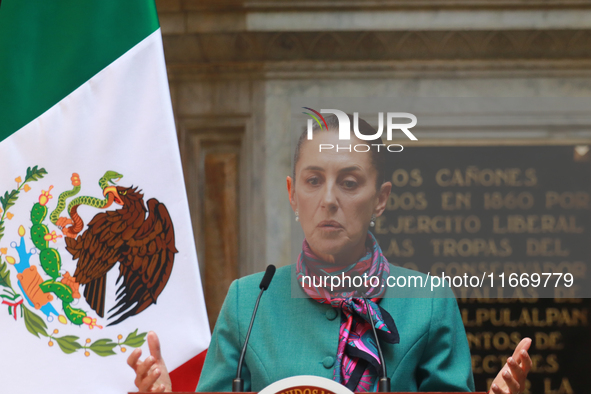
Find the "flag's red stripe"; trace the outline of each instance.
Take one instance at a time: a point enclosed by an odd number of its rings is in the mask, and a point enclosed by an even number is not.
[[[169,374],[172,382],[172,390],[175,392],[183,392],[181,391],[190,392],[196,391],[195,390],[201,374],[207,350],[207,349],[202,352],[190,360],[178,367]]]

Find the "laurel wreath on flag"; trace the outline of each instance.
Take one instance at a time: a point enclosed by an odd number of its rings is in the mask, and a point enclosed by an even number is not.
[[[31,305],[33,304],[24,291],[19,278],[19,288],[23,295],[13,288],[10,265],[19,265],[14,257],[7,255],[7,248],[0,248],[0,295],[1,305],[8,305],[8,313],[16,321],[19,314],[29,332],[39,338],[43,336],[49,339],[48,345],[52,347],[55,342],[64,353],[71,354],[83,349],[86,357],[90,356],[90,351],[101,357],[116,355],[114,348],[118,347],[122,353],[126,352],[126,346],[136,348],[144,345],[146,333],[138,333],[138,329],[130,333],[123,339],[122,335],[117,335],[117,341],[106,338],[95,340],[87,339],[82,344],[79,337],[73,335],[57,336],[59,330],[55,329],[50,332],[44,320],[25,305],[25,300]],[[48,299],[52,301],[54,295],[61,301],[65,315],[59,315],[58,320],[61,324],[87,325],[91,330],[95,327],[103,328],[96,324],[96,318],[91,318],[82,310],[71,307],[78,285],[68,273],[62,274],[61,265],[61,257],[57,249],[49,247],[49,241],[55,241],[59,237],[54,230],[50,234],[48,228],[43,222],[47,215],[46,205],[50,197],[48,192],[44,191],[31,210],[32,225],[29,238],[40,252],[40,265],[44,273],[51,278],[35,284],[43,294],[47,294]],[[45,169],[36,166],[27,168],[24,183],[20,177],[15,178],[18,187],[0,197],[1,212],[0,221],[0,241],[4,235],[6,219],[10,220],[15,216],[8,211],[16,202],[21,191],[28,192],[31,188],[28,183],[43,178],[47,173]],[[19,255],[31,256],[25,251],[23,239],[26,231],[22,225],[19,228],[22,250],[17,250]],[[38,267],[27,264],[26,270],[33,272],[38,282],[42,281],[36,271]],[[49,310],[57,315],[57,311],[49,303]],[[24,278],[21,272],[17,277]]]

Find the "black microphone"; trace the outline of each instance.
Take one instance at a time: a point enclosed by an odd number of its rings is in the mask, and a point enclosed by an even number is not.
[[[276,269],[277,268],[273,265],[269,265],[266,270],[264,275],[260,283],[259,288],[263,290],[263,291],[268,289],[270,283],[275,273]]]
[[[375,327],[375,324],[370,312],[368,303],[366,298],[363,298],[366,308],[366,314],[372,328],[380,361],[382,368],[382,375],[379,379],[378,384],[378,392],[390,392],[390,379],[387,374],[386,367],[385,359],[384,359],[379,341]]]
[[[241,376],[241,372],[244,361],[244,357],[251,332],[261,297],[266,289],[267,290],[274,275],[277,268],[273,265],[268,265],[264,275],[260,283],[259,287],[261,290],[257,299],[252,316],[240,357],[238,364],[237,373],[235,378],[232,383],[232,392],[244,392],[244,382]]]

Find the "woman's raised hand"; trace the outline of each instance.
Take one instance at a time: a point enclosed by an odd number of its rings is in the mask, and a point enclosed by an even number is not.
[[[140,348],[135,349],[130,355],[127,360],[128,364],[136,373],[135,384],[140,392],[172,392],[171,381],[163,359],[162,359],[159,340],[157,336],[154,332],[150,331],[147,336],[148,345],[151,355],[143,361],[139,360],[142,352]]]
[[[520,341],[513,354],[507,361],[492,383],[489,394],[518,394],[523,392],[527,375],[532,365],[532,362],[527,351],[533,341],[529,338],[525,338]]]

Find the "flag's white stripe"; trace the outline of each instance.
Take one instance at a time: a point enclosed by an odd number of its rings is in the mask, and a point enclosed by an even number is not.
[[[0,243],[3,248],[18,237],[16,233],[19,223],[30,229],[29,211],[42,189],[54,185],[52,210],[60,192],[71,189],[70,174],[77,171],[83,181],[81,195],[102,196],[97,181],[108,170],[120,171],[125,177],[119,183],[125,186],[138,185],[145,193],[145,201],[153,197],[166,204],[174,222],[178,253],[171,277],[157,303],[138,316],[126,320],[121,324],[101,330],[49,324],[49,329],[58,328],[61,335],[76,335],[83,339],[116,338],[118,334],[126,335],[137,328],[141,331],[153,330],[159,333],[169,370],[174,369],[208,347],[210,338],[185,190],[162,49],[161,34],[159,29],[39,117],[0,143],[0,156],[3,164],[0,173],[0,193],[13,189],[15,176],[23,175],[28,166],[39,165],[49,172],[43,180],[31,184],[33,190],[22,194],[16,205],[9,211],[16,216],[6,223],[6,236]],[[65,393],[119,393],[133,390],[133,373],[124,362],[129,353],[103,358],[93,355],[87,359],[81,354],[64,355],[56,346],[50,349],[45,338],[38,339],[25,330],[23,320],[13,321],[2,306],[0,310],[0,347],[3,351],[0,368],[14,386],[16,394],[58,389]],[[56,245],[65,261],[63,268],[73,273],[75,267],[61,240]],[[81,211],[86,224],[98,211],[88,208]],[[108,277],[109,285],[114,285],[118,272],[114,269]],[[115,303],[112,290],[107,299],[107,309]],[[85,304],[81,303],[91,315],[97,317]],[[149,352],[144,345],[144,355]]]

